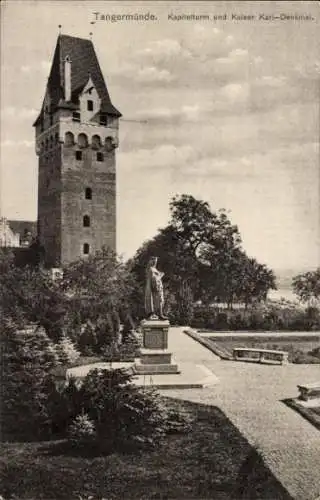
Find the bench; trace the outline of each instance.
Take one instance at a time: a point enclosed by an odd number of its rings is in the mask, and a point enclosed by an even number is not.
[[[275,361],[280,362],[280,364],[288,364],[288,352],[276,350],[261,349],[255,348],[233,348],[233,359],[239,361],[254,361],[262,363],[263,362],[271,362]]]
[[[320,382],[313,382],[315,383],[310,383],[302,385],[297,386],[300,392],[299,399],[303,400],[304,401],[308,401],[311,399],[320,397]]]

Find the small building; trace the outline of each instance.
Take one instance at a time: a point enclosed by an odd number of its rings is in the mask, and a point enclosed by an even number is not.
[[[12,229],[9,224],[9,220],[4,217],[0,217],[0,247],[20,247],[20,237],[19,233],[15,233]]]
[[[5,217],[0,217],[0,247],[8,247],[12,248],[25,247],[29,247],[33,239],[36,235],[37,231],[37,225],[36,221],[14,220],[10,220]]]

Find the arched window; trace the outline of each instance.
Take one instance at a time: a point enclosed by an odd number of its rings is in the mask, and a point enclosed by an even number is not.
[[[107,137],[105,140],[105,146],[106,150],[110,152],[111,151],[114,149],[113,142],[113,138],[111,137]]]
[[[58,144],[59,142],[59,134],[57,131],[55,134],[55,143]]]
[[[83,254],[87,255],[88,253],[89,255],[90,249],[90,245],[88,243],[84,243],[83,246]]]
[[[86,134],[82,133],[81,132],[78,136],[78,146],[81,148],[86,148],[88,145],[88,140]]]
[[[90,217],[88,215],[84,215],[83,218],[83,226],[86,227],[90,227]]]
[[[92,148],[97,149],[99,149],[101,146],[101,140],[99,135],[93,135],[92,138]]]
[[[49,142],[48,138],[46,138],[45,143],[45,150],[47,151],[49,147]]]
[[[85,190],[85,199],[91,200],[92,198],[92,189],[89,187],[88,186]]]
[[[72,132],[66,132],[65,134],[65,138],[64,140],[65,146],[70,147],[74,145],[74,136]]]
[[[50,139],[50,147],[52,150],[53,146],[53,137],[51,134]]]

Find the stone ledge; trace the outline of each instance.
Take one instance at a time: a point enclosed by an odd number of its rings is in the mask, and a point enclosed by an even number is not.
[[[170,352],[158,351],[160,352],[155,352],[151,353],[147,352],[144,353],[140,353],[140,363],[144,365],[151,364],[171,364],[172,353]]]
[[[145,319],[141,321],[141,326],[153,327],[158,328],[169,328],[170,324],[169,320],[151,319]]]
[[[139,360],[137,360],[134,366],[135,373],[139,375],[147,375],[174,374],[179,374],[180,372],[178,368],[178,365],[173,363],[167,364],[163,363],[157,364],[144,364]]]

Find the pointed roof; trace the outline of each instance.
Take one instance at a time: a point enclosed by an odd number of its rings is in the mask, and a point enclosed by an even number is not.
[[[77,101],[79,95],[86,84],[90,76],[96,88],[101,100],[101,111],[107,113],[120,117],[122,115],[112,104],[102,72],[91,40],[74,37],[67,35],[59,35],[56,46],[50,73],[49,75],[47,88],[50,95],[52,108],[67,106],[73,108],[73,104]],[[68,103],[64,100],[64,64],[66,56],[69,56],[71,63],[71,86],[72,102]],[[41,112],[35,123],[37,123],[42,113],[42,109]]]

